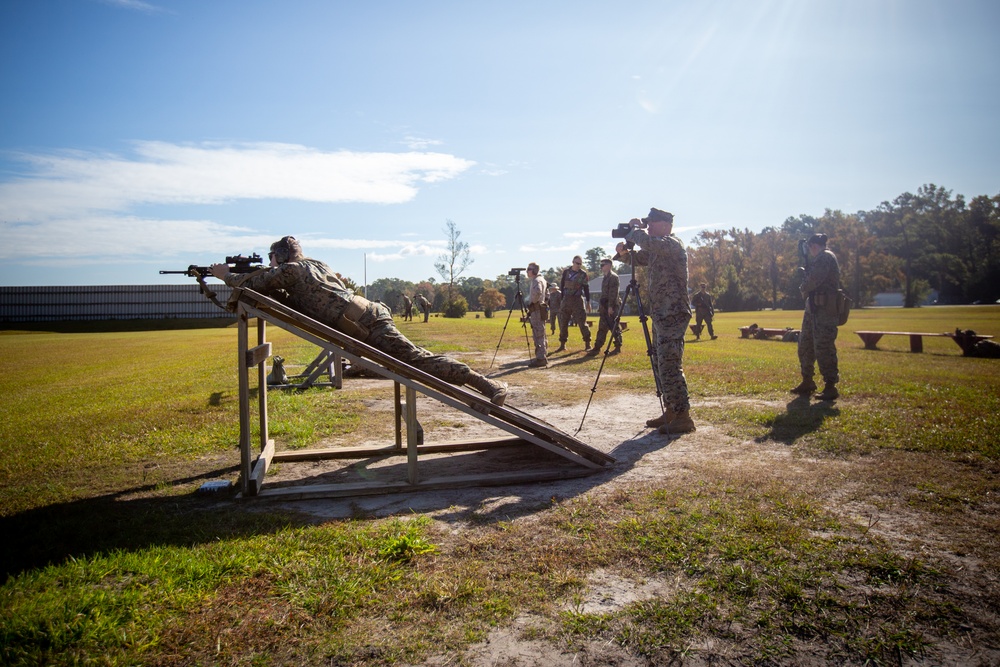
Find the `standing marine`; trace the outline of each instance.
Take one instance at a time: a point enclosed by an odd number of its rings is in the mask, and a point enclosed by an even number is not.
[[[556,352],[565,351],[570,318],[579,326],[585,345],[585,350],[591,350],[591,335],[587,323],[587,308],[590,300],[589,279],[587,273],[583,268],[583,261],[581,256],[575,256],[571,266],[563,271],[560,283],[560,289],[562,293],[562,301],[559,314],[560,336],[560,344]]]
[[[837,293],[840,287],[840,272],[838,260],[832,251],[827,249],[827,234],[814,234],[807,242],[808,257],[800,290],[805,300],[805,307],[798,344],[798,353],[802,382],[790,391],[797,394],[810,394],[818,388],[813,378],[817,364],[825,385],[823,391],[815,396],[821,400],[834,400],[840,396],[837,387],[839,380],[838,357],[835,343],[838,333]]]
[[[551,333],[555,335],[556,329],[556,325],[562,301],[562,294],[558,286],[554,284],[548,284],[549,325],[551,329]]]
[[[712,321],[714,316],[714,306],[711,294],[707,293],[707,284],[703,282],[699,284],[700,290],[696,292],[692,298],[692,304],[695,310],[697,334],[696,332],[696,339],[700,339],[703,321],[706,322],[709,335],[712,340],[718,339],[714,332]]]
[[[651,303],[655,338],[657,377],[663,404],[663,414],[646,422],[648,427],[657,427],[660,433],[668,434],[687,433],[695,430],[695,425],[690,415],[690,402],[683,366],[684,338],[691,316],[688,288],[687,257],[686,250],[679,239],[672,235],[673,214],[652,207],[647,218],[630,220],[626,241],[618,244],[616,260],[630,263],[634,254],[636,264],[648,266],[648,292]],[[627,243],[638,246],[638,250],[629,252]]]
[[[527,265],[526,271],[529,282],[528,317],[534,344],[535,358],[529,363],[529,367],[542,368],[547,366],[547,338],[545,330],[547,316],[546,289],[546,281],[539,273],[539,264],[532,262]]]
[[[427,323],[429,319],[429,316],[431,308],[431,304],[428,300],[422,293],[418,293],[415,298],[417,305],[423,313],[424,317],[424,322]]]
[[[613,264],[611,258],[603,258],[600,262],[601,271],[604,275],[599,302],[599,326],[593,349],[587,352],[587,356],[596,356],[603,346],[607,336],[610,330],[613,346],[613,350],[609,353],[617,354],[621,351],[622,341],[622,335],[619,322],[616,317],[621,304],[619,275],[613,271]]]

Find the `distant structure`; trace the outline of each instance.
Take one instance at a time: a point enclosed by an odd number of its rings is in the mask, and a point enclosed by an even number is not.
[[[35,287],[18,287],[0,286],[0,323],[106,320],[177,319],[234,318],[233,314],[220,309],[199,292],[198,285],[186,285],[55,286]],[[220,302],[225,303],[232,291],[229,286],[211,284]]]

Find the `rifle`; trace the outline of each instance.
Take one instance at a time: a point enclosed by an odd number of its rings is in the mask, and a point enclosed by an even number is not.
[[[159,274],[171,274],[184,275],[195,278],[199,285],[200,292],[222,309],[227,308],[218,301],[215,293],[208,286],[205,282],[206,277],[212,276],[211,268],[207,266],[190,265],[186,270],[160,270]],[[263,260],[259,254],[255,253],[249,256],[239,255],[226,257],[225,262],[229,267],[230,273],[243,274],[252,273],[263,268]]]

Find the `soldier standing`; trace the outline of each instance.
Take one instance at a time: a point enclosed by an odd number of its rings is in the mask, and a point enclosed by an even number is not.
[[[613,346],[612,354],[617,354],[621,351],[622,341],[622,336],[619,324],[616,320],[616,315],[621,304],[620,293],[620,277],[612,270],[613,264],[611,258],[605,258],[600,261],[601,270],[604,275],[599,302],[599,328],[593,349],[588,352],[587,356],[595,356],[599,353],[610,330]]]
[[[562,301],[559,314],[560,334],[560,345],[555,352],[565,351],[568,338],[569,321],[571,317],[579,327],[585,343],[585,350],[591,350],[590,342],[591,336],[586,319],[590,296],[589,287],[589,278],[582,265],[582,256],[574,256],[572,266],[563,271],[561,278],[560,289],[562,293]]]
[[[562,301],[562,294],[557,285],[551,284],[548,287],[548,296],[549,324],[551,329],[551,333],[555,335],[556,329],[556,325]]]
[[[418,306],[423,313],[424,317],[424,322],[427,323],[429,319],[429,315],[431,307],[431,303],[426,299],[422,293],[418,293],[415,298]]]
[[[547,338],[545,330],[547,316],[546,293],[546,280],[539,275],[539,267],[537,263],[532,262],[527,265],[526,271],[529,282],[528,314],[534,345],[535,358],[529,363],[529,367],[538,368],[547,366]]]
[[[271,245],[269,256],[271,268],[250,274],[231,274],[227,263],[211,265],[212,275],[233,287],[245,287],[266,295],[282,293],[284,301],[289,307],[446,382],[457,385],[470,385],[498,406],[503,406],[507,393],[507,385],[484,376],[458,360],[442,355],[435,354],[412,343],[394,326],[390,309],[381,303],[371,302],[349,290],[326,264],[304,256],[299,243],[294,237],[286,236]]]
[[[404,321],[412,321],[412,302],[409,296],[403,294],[402,296]]]
[[[697,332],[696,339],[700,339],[703,320],[707,325],[708,332],[712,340],[718,339],[714,333],[712,321],[714,314],[714,307],[712,297],[706,290],[707,284],[703,282],[699,284],[700,290],[696,292],[692,299],[692,304],[695,310]]]
[[[815,396],[821,400],[835,400],[840,395],[836,385],[839,380],[838,360],[835,342],[838,334],[838,317],[836,303],[836,295],[840,285],[840,270],[836,255],[826,248],[828,237],[824,234],[814,234],[807,242],[808,261],[800,291],[806,300],[804,313],[798,345],[798,352],[802,382],[790,391],[797,394],[809,394],[818,388],[813,379],[816,364],[825,384],[823,391]]]
[[[625,238],[627,242],[641,247],[634,254],[636,264],[648,266],[648,291],[652,309],[657,359],[657,372],[664,405],[664,414],[646,422],[647,426],[657,427],[661,434],[689,433],[696,429],[691,417],[688,391],[682,365],[685,333],[692,316],[688,296],[687,254],[680,240],[672,234],[673,214],[652,207],[647,218],[630,220],[631,229]],[[625,243],[619,243],[616,248],[618,261],[628,262],[632,259]],[[648,231],[641,228],[648,225]]]

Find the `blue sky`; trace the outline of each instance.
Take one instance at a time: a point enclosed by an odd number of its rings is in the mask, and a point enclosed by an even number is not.
[[[0,0],[0,285],[145,284],[179,281],[156,270],[211,263],[228,254],[262,252],[282,234],[298,236],[307,252],[360,283],[383,277],[441,280],[432,266],[443,250],[447,220],[455,221],[475,260],[465,274],[491,278],[533,260],[548,268],[596,246],[612,248],[611,228],[655,206],[675,213],[675,232],[688,243],[702,229],[775,227],[792,215],[865,210],[931,182],[968,197],[1000,194],[1000,2],[959,0],[752,0],[549,2],[155,0]]]

